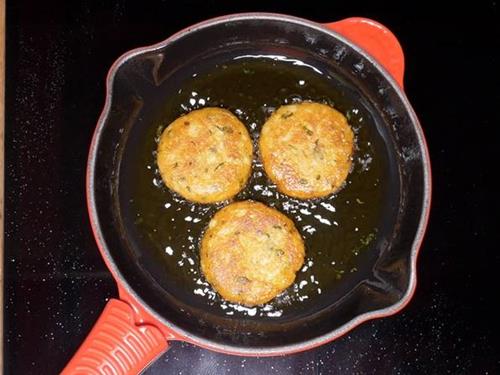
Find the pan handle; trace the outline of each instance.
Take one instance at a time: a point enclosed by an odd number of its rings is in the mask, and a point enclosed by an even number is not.
[[[371,19],[356,17],[344,19],[340,21],[323,24],[328,28],[340,34],[354,43],[366,51],[373,57],[386,69],[402,88],[403,87],[404,65],[404,55],[400,43],[393,33],[387,28],[381,24]]]
[[[127,375],[138,374],[150,363],[161,354],[167,350],[168,344],[164,334],[155,326],[148,324],[136,325],[134,318],[134,309],[127,303],[117,299],[110,299],[93,328],[82,345],[62,372],[63,375],[97,375],[106,374]]]

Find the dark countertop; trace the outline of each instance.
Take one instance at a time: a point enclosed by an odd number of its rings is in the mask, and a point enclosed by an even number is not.
[[[187,344],[173,343],[170,350],[147,370],[147,374],[485,374],[500,374],[500,341],[497,309],[500,259],[496,232],[499,205],[493,180],[498,164],[500,81],[500,6],[494,0],[442,11],[409,4],[391,5],[329,2],[327,6],[277,1],[242,3],[208,0],[179,2],[174,9],[168,1],[140,2],[117,0],[101,3],[86,1],[54,1],[34,2],[18,0],[7,3],[6,161],[5,168],[5,374],[54,374],[61,370],[88,333],[108,298],[116,295],[115,285],[98,253],[88,222],[84,192],[84,177],[88,145],[104,100],[105,72],[119,55],[134,47],[151,44],[194,22],[218,15],[244,11],[268,11],[286,13],[326,23],[353,15],[374,18],[389,27],[399,37],[406,55],[405,89],[422,123],[429,145],[433,166],[434,190],[431,220],[418,265],[419,284],[414,298],[401,314],[365,324],[335,342],[304,353],[278,358],[242,358],[213,353]]]

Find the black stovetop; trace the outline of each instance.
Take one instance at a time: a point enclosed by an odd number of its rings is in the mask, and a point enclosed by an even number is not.
[[[5,372],[11,374],[54,374],[61,370],[88,333],[108,298],[116,295],[116,287],[97,250],[88,222],[84,192],[84,175],[89,142],[104,100],[104,83],[107,70],[119,55],[134,47],[151,44],[194,22],[218,15],[246,11],[268,11],[286,13],[324,22],[355,16],[371,17],[389,26],[400,39],[406,54],[406,91],[424,127],[432,156],[434,183],[433,207],[428,231],[419,260],[417,293],[411,303],[397,316],[366,323],[335,342],[304,353],[278,358],[242,358],[213,353],[187,344],[171,343],[171,349],[147,370],[147,374],[473,374],[500,374],[500,352],[497,310],[500,255],[497,237],[498,198],[492,180],[498,169],[499,88],[500,24],[499,6],[494,0],[457,9],[456,5],[444,11],[407,4],[394,6],[330,1],[328,5],[274,1],[237,2],[208,0],[179,2],[174,9],[169,1],[42,1],[12,0],[7,5],[6,167],[5,226]]]

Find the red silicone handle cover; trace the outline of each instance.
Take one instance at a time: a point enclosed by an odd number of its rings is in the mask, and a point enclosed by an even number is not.
[[[324,24],[327,27],[348,39],[366,51],[380,63],[391,75],[402,88],[403,86],[404,64],[404,55],[400,43],[391,31],[384,26],[377,22],[366,18],[356,18],[349,18],[336,22]]]
[[[156,327],[146,324],[136,325],[134,318],[134,312],[131,306],[125,302],[112,298],[105,307],[98,320],[82,345],[63,371],[62,375],[128,375],[137,374],[169,347],[164,334]]]

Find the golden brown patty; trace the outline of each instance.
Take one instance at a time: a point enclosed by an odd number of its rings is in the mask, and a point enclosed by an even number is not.
[[[268,120],[263,127],[260,138],[260,151],[266,173],[277,186],[278,190],[290,196],[305,199],[325,196],[339,189],[347,177],[351,167],[354,135],[345,117],[338,111],[327,105],[316,103],[305,102],[300,104],[286,105],[279,108]]]
[[[193,111],[173,121],[163,132],[159,141],[157,160],[162,179],[168,187],[189,200],[201,203],[209,203],[226,200],[234,196],[244,187],[251,172],[252,154],[252,141],[244,125],[229,111],[219,108],[205,108]]]
[[[201,268],[207,280],[222,297],[231,302],[243,304],[249,306],[265,303],[273,298],[293,283],[296,273],[303,264],[305,251],[303,241],[293,222],[280,212],[261,203],[250,201],[244,201],[231,204],[218,211],[211,220],[201,243]]]

